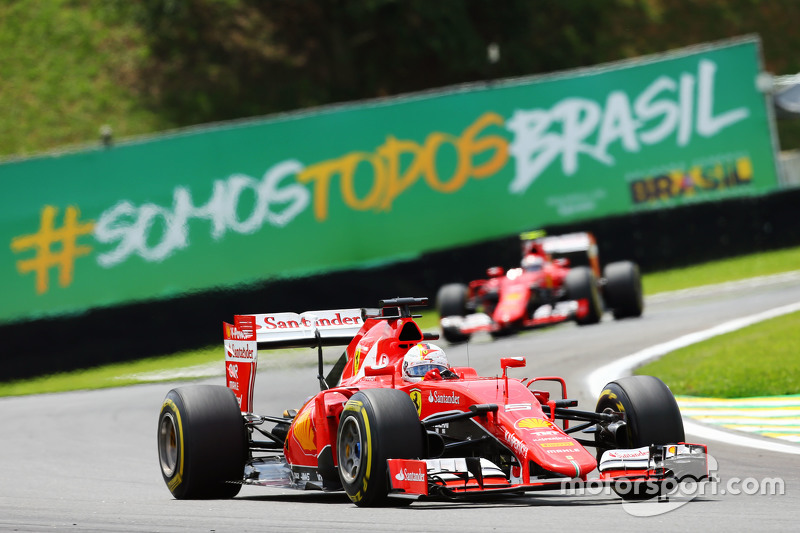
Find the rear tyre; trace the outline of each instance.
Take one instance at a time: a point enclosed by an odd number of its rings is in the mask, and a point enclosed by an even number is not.
[[[564,282],[566,289],[566,298],[570,300],[576,300],[585,299],[588,303],[588,313],[583,317],[576,318],[576,322],[580,325],[596,324],[601,320],[602,314],[602,305],[598,288],[598,284],[594,274],[590,268],[581,266],[569,270]]]
[[[621,319],[633,317],[638,317],[642,315],[644,305],[641,278],[638,266],[634,263],[629,261],[609,263],[604,270],[604,277],[606,281],[604,288],[604,295],[606,303],[612,310],[615,319]]]
[[[441,318],[456,316],[462,317],[468,314],[468,290],[465,285],[456,283],[442,286],[438,292],[437,297],[437,307]],[[442,336],[449,342],[454,344],[468,341],[471,335],[467,334],[463,334],[457,327],[442,327]]]
[[[166,396],[159,416],[157,437],[159,461],[163,479],[176,499],[214,499],[233,498],[240,490],[247,453],[247,438],[243,419],[236,399],[232,391],[225,386],[196,385],[172,389]]]
[[[606,385],[598,400],[596,412],[612,411],[625,413],[626,425],[618,431],[615,443],[603,438],[603,431],[596,433],[597,456],[599,460],[603,453],[610,449],[633,449],[651,445],[685,442],[685,434],[679,407],[669,388],[658,378],[651,376],[630,376],[615,380]],[[657,496],[659,492],[652,492],[652,486],[643,482],[635,483],[623,482],[625,491],[618,490],[623,485],[611,487],[624,499],[647,499]]]
[[[396,389],[366,389],[355,394],[348,400],[340,417],[337,434],[337,466],[340,479],[346,493],[357,506],[363,507],[378,506],[390,504],[387,459],[405,459],[423,457],[425,434],[414,403],[408,395]],[[396,500],[403,503],[409,500]]]

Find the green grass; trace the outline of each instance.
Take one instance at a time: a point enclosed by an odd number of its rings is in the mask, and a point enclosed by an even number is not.
[[[657,376],[669,386],[674,394],[685,395],[730,398],[795,394],[800,393],[800,330],[798,326],[800,311],[747,327],[673,352],[658,360],[637,369],[635,373]]]
[[[0,383],[0,396],[13,396],[44,393],[51,393],[87,389],[98,389],[122,386],[160,380],[156,378],[147,378],[141,374],[153,374],[165,371],[218,363],[222,370],[223,349],[220,342],[220,346],[198,350],[189,351],[169,356],[149,358],[131,362],[119,363],[78,371],[56,374],[29,379]]]
[[[799,334],[793,330],[790,318],[785,320],[777,319],[696,345],[709,356],[682,356],[683,351],[668,355],[655,363],[656,367],[644,367],[641,372],[659,376],[667,382],[676,394],[709,394],[719,396],[739,396],[757,388],[762,395],[800,393],[797,380],[791,381],[791,376],[799,376],[797,359]],[[0,383],[0,396],[7,396],[111,387],[171,378],[160,378],[154,373],[216,363],[221,364],[223,355],[221,343],[212,347],[128,363],[122,363],[67,373],[5,383]],[[800,247],[727,260],[712,262],[678,270],[649,274],[643,277],[644,291],[648,294],[795,270],[800,266]],[[702,378],[687,384],[666,372],[685,369],[687,374],[695,374],[695,359],[703,362]],[[435,312],[429,310],[417,321],[423,331],[438,331],[438,317]],[[745,341],[745,346],[734,345],[729,339],[745,331],[752,336]],[[291,358],[296,364],[313,365],[316,361],[312,354]],[[696,383],[721,383],[721,387],[713,392],[701,392]],[[734,359],[729,352],[740,353],[747,366],[738,362],[731,364]],[[753,347],[757,345],[763,345],[756,358]],[[734,372],[727,367],[746,368],[744,372]],[[785,328],[781,333],[774,332],[773,327]],[[685,350],[699,349],[691,346]],[[261,356],[259,363],[266,363]]]
[[[16,0],[12,2],[0,2],[0,47],[3,51],[0,72],[0,157],[29,155],[61,146],[98,142],[100,126],[109,124],[117,138],[164,130],[174,127],[158,114],[143,107],[134,87],[142,82],[137,79],[140,63],[148,54],[140,28],[116,14],[110,2],[86,0]]]
[[[800,247],[784,249],[700,264],[689,267],[654,273],[643,276],[643,288],[645,294],[650,295],[662,292],[682,289],[711,284],[785,272],[800,269]]]
[[[730,398],[800,393],[800,330],[797,325],[800,314],[796,313],[761,323],[672,352],[658,360],[637,369],[634,373],[658,376],[678,395],[704,396]],[[800,265],[800,248],[792,248],[698,265],[644,276],[643,283],[645,294],[653,294],[665,291],[797,270]]]

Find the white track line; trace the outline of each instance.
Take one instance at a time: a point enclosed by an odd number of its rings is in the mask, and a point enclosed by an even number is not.
[[[595,396],[599,395],[607,383],[617,378],[629,375],[633,369],[677,349],[746,327],[753,324],[800,310],[800,302],[798,302],[730,321],[708,329],[688,334],[668,342],[655,345],[617,360],[594,371],[586,378],[590,393]],[[686,432],[698,437],[722,441],[736,445],[794,454],[800,454],[800,447],[746,436],[706,426],[684,417],[684,427]]]

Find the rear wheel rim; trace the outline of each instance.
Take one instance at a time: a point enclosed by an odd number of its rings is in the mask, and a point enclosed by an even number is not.
[[[346,419],[343,424],[341,430],[341,436],[338,448],[339,467],[344,481],[349,484],[353,484],[357,479],[361,469],[362,453],[361,430],[360,425],[356,419],[351,416]]]
[[[178,456],[178,439],[177,430],[174,419],[171,413],[166,413],[162,418],[159,428],[159,453],[160,463],[162,471],[166,477],[171,477],[176,471]]]

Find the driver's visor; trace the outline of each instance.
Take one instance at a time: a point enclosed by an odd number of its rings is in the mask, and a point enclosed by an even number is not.
[[[412,377],[423,377],[431,370],[435,368],[441,372],[447,369],[446,365],[436,364],[420,364],[415,366],[411,366],[406,369],[407,374]]]

